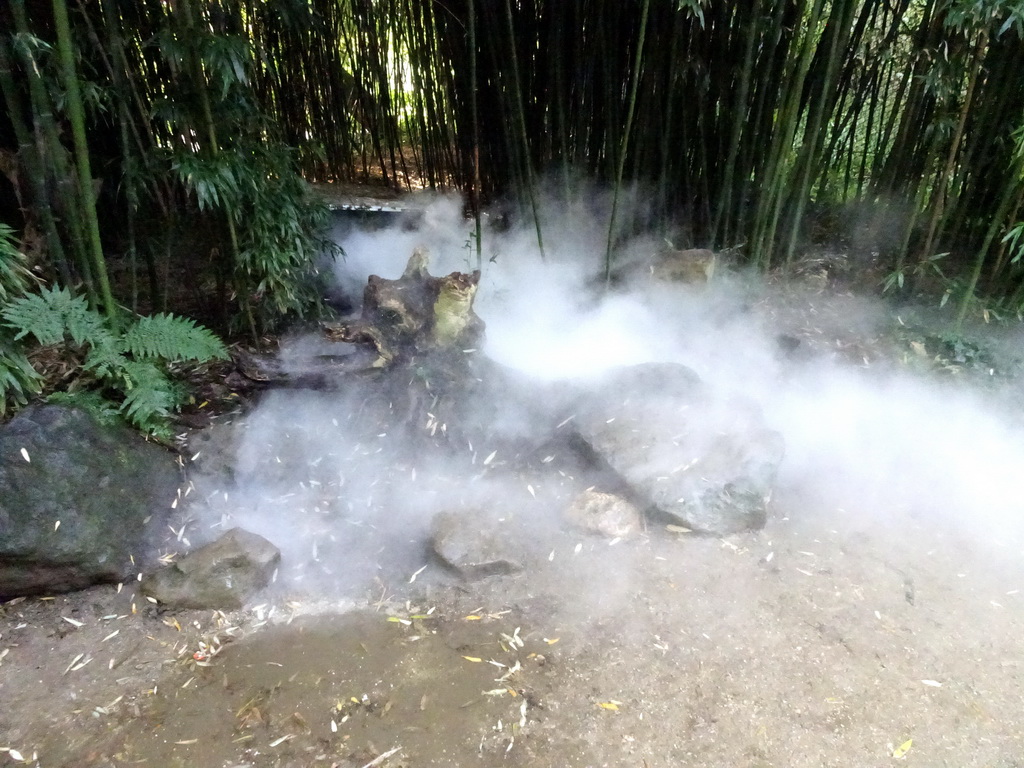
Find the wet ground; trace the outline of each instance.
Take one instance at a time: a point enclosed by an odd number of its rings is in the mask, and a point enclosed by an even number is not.
[[[538,453],[536,463],[491,461],[488,471],[509,481],[506,523],[526,566],[520,574],[464,583],[427,558],[423,527],[408,517],[382,524],[387,509],[346,518],[362,537],[362,560],[349,548],[324,543],[247,610],[158,612],[131,584],[8,602],[0,613],[0,762],[61,766],[319,766],[341,768],[441,766],[795,768],[899,765],[1006,768],[1024,765],[1024,549],[1017,526],[963,525],[955,509],[937,512],[879,492],[858,495],[864,506],[839,506],[820,477],[810,491],[799,475],[783,473],[765,530],[719,538],[694,536],[652,524],[641,535],[620,541],[589,536],[552,521],[549,514],[583,483],[568,465]],[[845,330],[842,312],[800,326],[856,367],[883,355],[877,336]],[[216,518],[184,512],[185,538],[207,536]],[[327,504],[316,507],[315,524],[288,517],[283,527],[322,526]],[[310,513],[329,490],[306,484]],[[486,450],[478,446],[464,457],[479,472]],[[390,470],[414,478],[414,466]]]
[[[570,538],[551,543],[556,554],[545,569],[477,584],[401,590],[358,605],[287,601],[230,616],[195,611],[155,617],[107,587],[49,601],[30,600],[4,608],[3,745],[48,766],[122,765],[191,766],[428,766],[499,765],[522,766],[823,766],[884,765],[895,759],[922,766],[1018,766],[1024,748],[1021,638],[1024,634],[1021,549],[969,544],[907,521],[879,536],[844,519],[801,525],[779,517],[761,532],[717,540],[653,531],[632,542],[585,541],[577,554]]]

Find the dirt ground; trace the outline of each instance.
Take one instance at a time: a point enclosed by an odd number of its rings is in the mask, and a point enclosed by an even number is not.
[[[340,768],[444,766],[675,767],[929,766],[1008,768],[1024,765],[1024,555],[1021,542],[995,531],[986,539],[906,510],[890,510],[882,527],[876,518],[826,506],[799,487],[779,487],[766,529],[722,538],[694,536],[653,525],[635,539],[607,540],[552,525],[527,538],[524,573],[463,583],[428,560],[417,532],[409,532],[405,561],[392,559],[353,593],[311,593],[294,581],[277,585],[248,609],[233,613],[185,611],[159,613],[130,583],[51,597],[14,600],[0,609],[0,762],[61,766],[333,766]],[[576,487],[540,462],[520,468],[523,512],[508,523],[530,528],[537,520],[524,510],[540,495],[554,506]],[[868,355],[882,355],[877,337],[840,336],[841,310],[833,327],[814,331],[857,364]],[[185,514],[186,537],[205,521]]]

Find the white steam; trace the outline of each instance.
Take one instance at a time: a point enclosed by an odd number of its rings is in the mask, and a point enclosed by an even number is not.
[[[541,259],[533,227],[484,234],[482,277],[475,308],[487,325],[485,353],[497,362],[540,380],[583,378],[616,366],[661,360],[686,364],[722,395],[741,395],[759,404],[770,426],[782,434],[787,445],[772,514],[794,518],[821,516],[833,528],[881,527],[911,517],[926,525],[947,526],[990,540],[1008,540],[1024,531],[1024,495],[1019,491],[1024,462],[1024,432],[995,395],[954,380],[942,383],[900,370],[857,366],[856,355],[826,355],[830,334],[854,328],[865,334],[886,324],[886,309],[867,300],[835,299],[769,285],[747,275],[718,274],[708,287],[650,284],[604,293],[601,279],[605,238],[601,217],[582,208],[561,215],[548,205],[543,223],[545,259]],[[454,457],[419,457],[400,464],[376,463],[387,433],[368,441],[345,428],[361,404],[341,393],[283,392],[268,396],[251,416],[241,445],[231,508],[234,523],[262,533],[286,550],[315,556],[323,567],[369,579],[387,562],[402,561],[398,572],[412,572],[425,562],[424,539],[431,514],[451,504],[488,505],[507,515],[526,514],[526,479],[513,488],[486,478],[483,463],[490,446],[460,446]],[[475,268],[471,222],[463,218],[459,200],[439,198],[427,205],[419,227],[350,233],[342,243],[347,257],[336,264],[339,286],[357,301],[369,273],[398,278],[415,246],[429,248],[433,275]],[[819,351],[789,356],[779,345],[779,333],[814,336],[820,330]],[[555,495],[531,519],[558,519]],[[651,253],[659,244],[648,240],[632,244],[633,254]],[[282,466],[279,476],[267,471],[268,460]],[[496,408],[494,418],[519,419]]]

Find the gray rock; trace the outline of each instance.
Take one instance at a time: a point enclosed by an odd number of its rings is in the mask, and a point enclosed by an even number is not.
[[[624,538],[635,534],[640,530],[642,522],[642,513],[633,503],[620,496],[588,489],[577,496],[566,512],[566,519],[575,526],[589,532],[612,538]]]
[[[0,430],[0,598],[75,590],[97,583],[123,581],[134,577],[155,544],[155,533],[164,527],[180,478],[174,455],[123,426],[102,426],[84,410],[55,405],[27,407]]]
[[[443,512],[436,515],[432,522],[431,546],[434,553],[441,562],[467,579],[478,579],[493,575],[506,575],[521,571],[523,567],[520,561],[511,551],[511,537],[500,535],[500,530],[495,527],[499,523],[480,511],[466,510],[457,512]]]
[[[611,467],[635,493],[670,521],[695,530],[720,535],[763,526],[766,520],[766,506],[784,450],[782,436],[766,427],[757,406],[732,398],[718,397],[707,389],[695,373],[681,365],[653,363],[614,370],[596,385],[575,422],[577,432],[598,458]]]
[[[173,608],[214,609],[228,610],[241,608],[255,593],[267,585],[280,562],[280,551],[264,537],[235,527],[216,540],[190,553],[171,565],[146,575],[141,584],[141,591],[162,605]]]

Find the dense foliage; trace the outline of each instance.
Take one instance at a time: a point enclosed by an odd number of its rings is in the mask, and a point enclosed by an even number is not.
[[[98,0],[12,0],[0,6],[0,171],[0,212],[18,232],[20,251],[39,278],[74,292],[114,323],[121,305],[136,313],[184,310],[220,326],[258,335],[285,319],[318,311],[317,260],[329,246],[322,237],[326,214],[302,181],[378,180],[395,187],[456,188],[465,194],[470,210],[503,197],[516,201],[543,241],[545,199],[573,199],[581,178],[612,188],[607,253],[593,255],[609,269],[622,233],[651,227],[677,244],[727,248],[764,269],[788,265],[810,244],[828,239],[867,255],[894,291],[936,283],[964,317],[974,296],[983,296],[989,309],[1024,307],[1024,5],[1010,0],[755,0],[743,3],[678,0]],[[1,336],[0,377],[17,399],[34,386],[9,338]],[[0,302],[25,289],[9,276],[17,261],[7,253],[0,262],[0,280],[12,285]],[[650,205],[618,209],[619,193],[634,187]]]
[[[32,366],[11,330],[0,326],[0,416],[5,414],[9,403],[23,406],[29,395],[39,391],[40,377]],[[25,258],[15,246],[12,229],[0,223],[0,306],[4,306],[22,294],[28,286],[31,276],[25,267]]]
[[[123,330],[104,316],[90,308],[85,300],[62,288],[44,288],[39,294],[27,294],[7,303],[0,313],[4,325],[16,332],[15,340],[31,335],[39,345],[57,348],[57,353],[72,360],[73,377],[61,393],[112,390],[120,404],[120,410],[127,420],[144,431],[165,436],[169,435],[165,419],[184,395],[167,374],[168,363],[188,361],[199,362],[228,358],[225,346],[215,335],[187,319],[164,314],[139,318]]]

